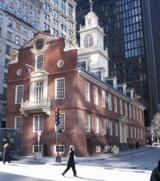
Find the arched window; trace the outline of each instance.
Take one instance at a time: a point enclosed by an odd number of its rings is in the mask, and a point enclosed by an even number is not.
[[[85,36],[84,41],[84,46],[87,48],[92,46],[93,44],[93,35],[89,34]]]

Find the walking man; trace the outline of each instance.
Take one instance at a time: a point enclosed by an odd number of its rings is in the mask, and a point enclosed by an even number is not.
[[[4,144],[3,149],[3,163],[4,165],[7,160],[9,164],[10,162],[10,146],[8,142]]]
[[[64,176],[67,171],[71,168],[72,168],[73,173],[76,178],[77,174],[75,167],[75,157],[74,159],[75,155],[75,152],[74,154],[75,148],[73,145],[71,145],[69,150],[67,162],[67,167],[62,174]]]

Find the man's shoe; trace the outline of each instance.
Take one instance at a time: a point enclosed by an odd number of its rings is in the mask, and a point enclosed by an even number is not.
[[[62,176],[64,176],[64,173],[62,173]]]

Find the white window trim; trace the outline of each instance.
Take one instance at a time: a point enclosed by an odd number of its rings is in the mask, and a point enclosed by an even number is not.
[[[55,81],[55,99],[60,100],[65,99],[65,78],[63,77],[59,78],[56,78]],[[62,98],[57,98],[57,82],[58,80],[62,80],[63,78],[64,82],[64,97]]]
[[[106,98],[105,91],[103,90],[101,90],[101,99],[102,107],[105,108],[106,107],[105,102],[105,96]]]
[[[41,56],[41,55],[43,56],[43,67],[42,70],[44,69],[44,54],[36,54],[35,58],[36,58],[36,61],[35,61],[35,69],[39,70],[37,67],[37,60],[38,60],[38,56]],[[40,70],[41,70],[41,69]]]
[[[35,130],[35,116],[41,116],[43,114],[37,114],[33,115],[33,122],[32,120],[33,126],[33,133],[37,133],[39,132]],[[44,116],[42,120],[43,122],[43,130],[40,130],[40,132],[43,132],[44,130]]]
[[[116,96],[113,97],[114,105],[114,112],[117,113],[118,111],[117,98]]]
[[[96,145],[96,153],[100,153],[101,151],[101,146],[100,145]]]
[[[22,102],[18,103],[17,100],[17,93],[18,87],[23,87],[23,95],[24,93],[24,85],[20,84],[22,85],[16,85],[15,96],[15,104],[22,104],[20,103]]]
[[[100,122],[99,118],[97,116],[95,121],[96,121],[95,133],[98,134],[99,134]]]
[[[123,102],[120,98],[119,100],[119,104],[120,110],[120,115],[123,115]]]
[[[61,154],[65,153],[65,145],[54,145],[54,153],[58,153],[56,151],[56,147],[59,146],[60,146],[64,147],[64,151],[63,152],[59,151],[60,155]]]
[[[91,118],[89,114],[85,114],[85,132],[89,133],[91,130]],[[87,119],[86,121],[87,115],[89,119],[88,122],[89,120],[89,125],[87,130],[86,128],[86,123]]]
[[[18,130],[22,133],[24,132],[24,125],[23,116],[15,116],[14,128],[17,129],[17,125],[16,127],[17,123],[17,118],[20,118],[18,117],[22,118],[23,126],[22,130]]]
[[[32,146],[32,153],[37,153],[35,152],[34,151],[34,147],[39,145],[35,144],[33,145]],[[40,143],[39,147],[41,147],[40,151],[41,149],[41,154],[43,150],[42,149],[42,145]]]
[[[85,94],[85,100],[89,102],[90,102],[90,83],[87,81],[85,81],[85,92],[84,90]],[[86,84],[87,86],[87,92],[86,89]],[[87,93],[87,97],[86,95]]]
[[[112,111],[112,95],[110,94],[108,94],[107,99],[107,106],[108,104],[107,108],[108,106],[108,111]]]
[[[115,122],[115,136],[119,136],[119,131],[118,133],[119,127],[118,129],[118,124],[119,123]]]
[[[93,86],[94,96],[94,104],[97,105],[98,105],[98,87],[97,86]]]

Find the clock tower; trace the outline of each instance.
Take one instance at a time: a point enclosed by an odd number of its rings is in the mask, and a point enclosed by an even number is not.
[[[80,47],[78,51],[78,56],[80,64],[83,63],[81,64],[85,65],[85,68],[91,72],[94,73],[99,76],[102,80],[106,77],[108,77],[108,53],[107,49],[104,49],[104,29],[99,26],[98,17],[92,10],[92,8],[93,2],[90,0],[90,12],[86,15],[85,16],[85,26],[81,26],[80,29],[79,34],[80,32]]]

